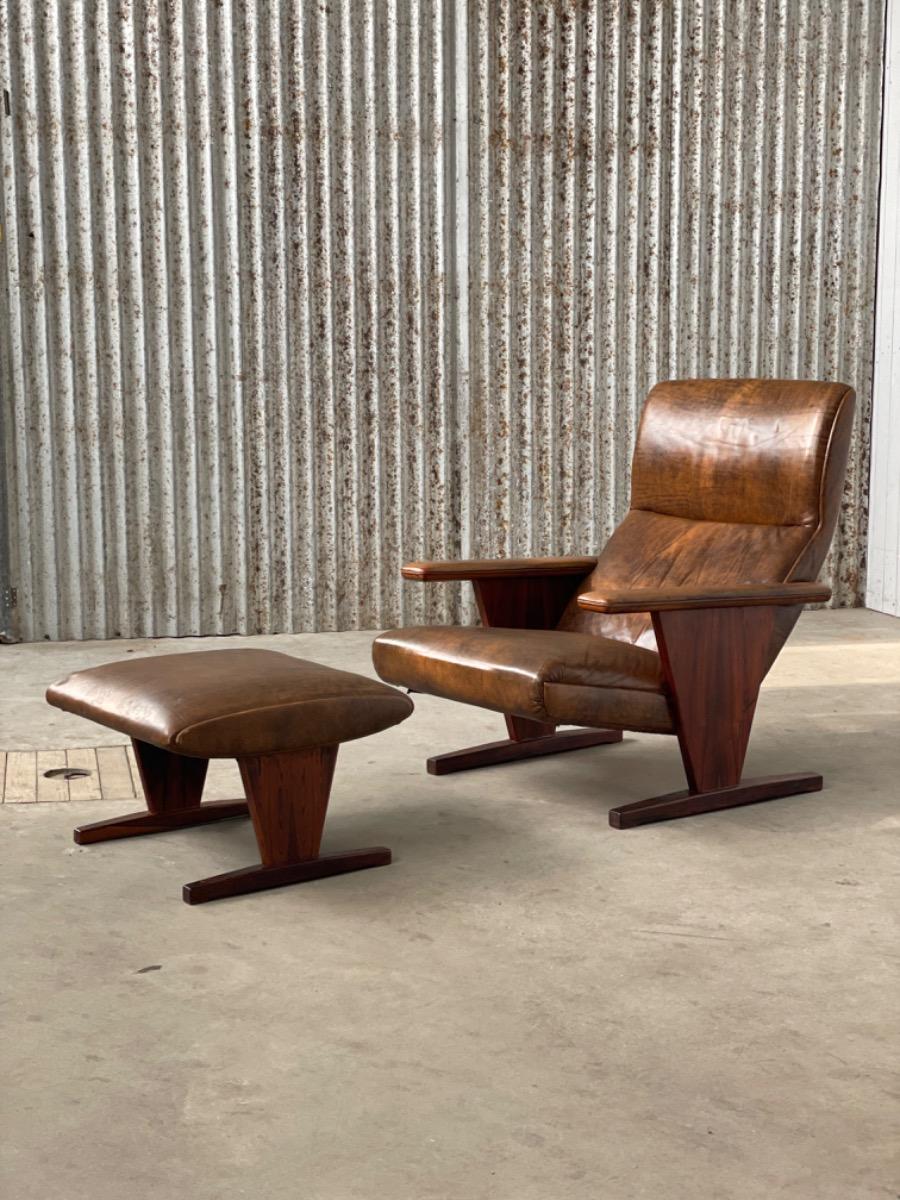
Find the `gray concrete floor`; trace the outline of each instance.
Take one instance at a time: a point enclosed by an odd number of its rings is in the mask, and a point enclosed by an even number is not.
[[[672,739],[633,735],[620,745],[439,779],[424,774],[425,755],[499,736],[499,718],[423,696],[406,725],[341,749],[326,840],[332,848],[387,844],[396,856],[388,868],[192,909],[179,899],[182,882],[254,860],[252,830],[243,822],[81,849],[70,843],[71,825],[111,811],[105,803],[4,806],[2,909],[6,1006],[0,1129],[4,1155],[0,1193],[16,1200],[209,1200],[245,1196],[260,1200],[857,1200],[900,1196],[898,875],[900,871],[900,621],[846,610],[806,614],[763,689],[747,773],[821,769],[826,791],[624,833],[607,827],[609,806],[683,786],[677,749]],[[110,744],[109,734],[42,705],[45,683],[73,668],[124,655],[211,648],[241,639],[3,647],[2,749]],[[253,639],[343,667],[369,671],[368,634]]]

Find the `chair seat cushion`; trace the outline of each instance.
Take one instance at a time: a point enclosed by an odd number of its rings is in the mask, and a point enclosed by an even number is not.
[[[372,734],[402,721],[412,712],[413,704],[403,693],[369,678],[269,650],[232,649],[126,659],[75,673],[49,688],[46,700],[59,708],[86,717],[134,738],[178,753],[200,757],[232,757],[294,751],[314,746],[334,744]]]
[[[569,631],[448,626],[419,626],[389,631],[376,638],[372,657],[381,678],[422,692],[528,718],[560,724],[580,723],[671,732],[672,724],[663,688],[660,657],[655,651],[612,639]]]

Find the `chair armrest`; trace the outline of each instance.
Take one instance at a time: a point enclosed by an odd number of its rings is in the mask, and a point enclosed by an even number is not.
[[[627,613],[767,605],[794,605],[828,601],[832,591],[827,585],[816,582],[792,582],[779,584],[743,584],[702,587],[691,586],[646,588],[612,588],[599,592],[588,592],[578,596],[577,602],[580,608],[590,611],[605,613]]]
[[[407,563],[401,570],[402,578],[426,582],[443,581],[495,579],[518,579],[534,577],[577,575],[585,575],[596,566],[597,556],[571,556],[566,557],[518,558],[487,560],[429,561]]]

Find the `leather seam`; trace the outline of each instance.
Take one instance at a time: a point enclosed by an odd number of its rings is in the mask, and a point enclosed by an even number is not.
[[[298,708],[323,702],[338,700],[358,701],[363,700],[370,702],[381,698],[374,695],[340,695],[336,694],[278,704],[262,706],[236,711],[199,721],[184,727],[174,734],[172,744],[178,745],[182,738],[197,731],[224,721],[281,710]],[[400,698],[408,699],[399,693]]]

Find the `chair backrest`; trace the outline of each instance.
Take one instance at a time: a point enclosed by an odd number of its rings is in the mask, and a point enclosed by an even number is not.
[[[854,392],[844,384],[812,381],[743,379],[667,381],[652,388],[643,410],[633,458],[631,508],[607,544],[593,573],[577,587],[578,592],[614,585],[766,583],[815,580],[830,545],[839,512],[852,427]],[[558,627],[654,646],[650,617],[641,614],[622,616],[589,613],[578,609],[574,595]]]

